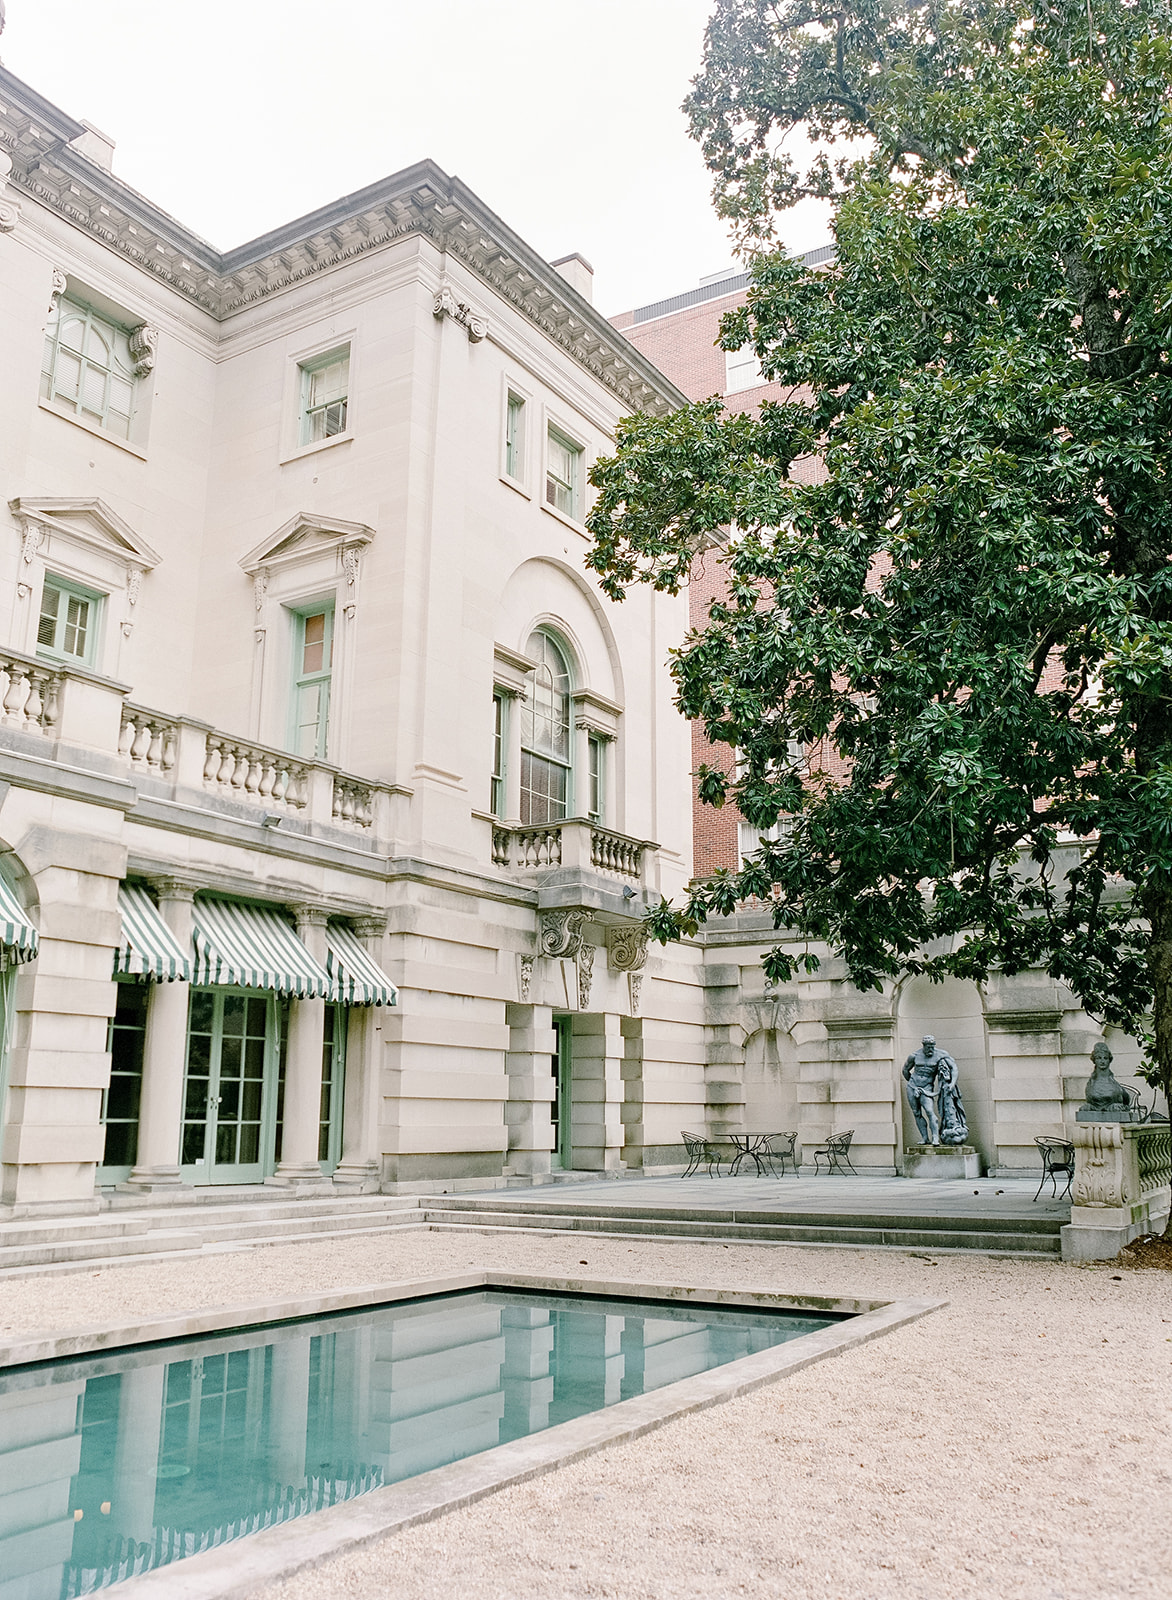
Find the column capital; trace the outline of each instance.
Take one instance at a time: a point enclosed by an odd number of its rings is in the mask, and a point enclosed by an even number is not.
[[[350,919],[354,932],[360,940],[372,940],[380,938],[385,934],[387,926],[387,920],[385,916],[369,915]]]
[[[328,909],[315,904],[300,903],[289,906],[299,927],[326,927],[331,913]]]
[[[196,893],[203,885],[195,881],[171,875],[156,876],[152,875],[147,881],[159,897],[160,902],[169,900],[189,903],[193,901]]]

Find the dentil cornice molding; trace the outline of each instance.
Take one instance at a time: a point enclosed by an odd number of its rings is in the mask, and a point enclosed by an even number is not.
[[[31,197],[220,320],[294,286],[411,235],[426,237],[441,253],[458,260],[616,395],[626,408],[663,415],[685,402],[685,397],[590,304],[460,182],[428,160],[390,176],[231,251],[221,253],[73,147],[85,129],[0,66],[0,152],[12,160],[5,199],[19,207],[18,195]],[[483,337],[488,325],[478,307],[467,324],[471,338]]]

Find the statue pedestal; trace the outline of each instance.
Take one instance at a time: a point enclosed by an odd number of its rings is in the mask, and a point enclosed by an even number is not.
[[[977,1149],[967,1145],[921,1145],[908,1146],[903,1155],[902,1172],[905,1178],[961,1179],[977,1178],[981,1177],[981,1159]]]

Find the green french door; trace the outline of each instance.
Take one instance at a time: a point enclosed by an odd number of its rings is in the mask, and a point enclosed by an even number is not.
[[[190,999],[181,1162],[184,1180],[196,1184],[259,1182],[274,1169],[277,1137],[278,1093],[283,1057],[285,1006],[275,995],[223,988],[192,989]]]

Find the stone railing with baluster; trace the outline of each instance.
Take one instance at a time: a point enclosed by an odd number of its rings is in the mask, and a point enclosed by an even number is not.
[[[173,775],[178,759],[179,723],[174,719],[142,708],[125,705],[122,712],[119,752],[135,769],[166,779]]]
[[[206,736],[206,756],[203,771],[203,781],[205,789],[224,798],[258,805],[278,812],[284,810],[297,814],[305,810],[309,800],[310,765],[285,752],[210,731]]]
[[[61,673],[46,663],[11,652],[2,652],[0,656],[0,725],[20,731],[38,733],[52,738],[56,731],[60,707]]]
[[[376,786],[335,773],[332,783],[332,819],[334,823],[368,832],[373,826]]]
[[[494,825],[492,832],[492,859],[496,865],[524,873],[575,868],[622,879],[638,884],[644,881],[648,867],[655,855],[655,847],[581,819],[573,818],[536,826],[510,828],[501,824]]]
[[[642,876],[642,859],[644,847],[642,843],[600,827],[596,826],[591,829],[591,863],[597,870],[622,876],[638,882]]]

